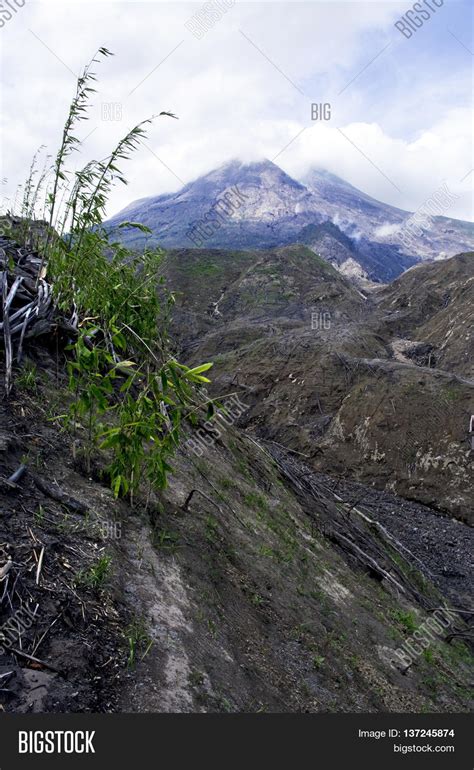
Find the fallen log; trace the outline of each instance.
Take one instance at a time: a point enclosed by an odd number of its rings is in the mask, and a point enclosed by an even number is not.
[[[35,475],[34,480],[35,485],[46,495],[62,505],[72,512],[74,513],[85,514],[89,513],[89,507],[65,492],[56,484],[52,484],[41,478]]]

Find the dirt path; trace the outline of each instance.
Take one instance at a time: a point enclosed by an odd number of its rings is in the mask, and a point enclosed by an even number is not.
[[[119,710],[126,712],[184,712],[193,710],[193,700],[189,685],[192,669],[185,647],[184,640],[192,635],[192,623],[190,619],[191,600],[177,560],[173,558],[163,558],[150,542],[150,526],[138,519],[128,523],[122,551],[125,580],[124,599],[131,612],[135,609],[138,614],[133,622],[146,636],[136,650],[136,662],[141,662],[139,678],[131,670],[125,679],[122,699]],[[142,630],[143,618],[146,618],[146,631]]]

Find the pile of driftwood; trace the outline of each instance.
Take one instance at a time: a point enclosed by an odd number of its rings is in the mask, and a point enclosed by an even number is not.
[[[5,366],[5,392],[9,393],[12,382],[12,367],[14,359],[20,362],[22,356],[24,341],[29,338],[49,335],[59,327],[72,332],[77,326],[77,313],[69,319],[62,318],[53,297],[53,288],[45,278],[44,262],[38,253],[28,248],[20,246],[8,237],[0,236],[0,345],[4,348]]]

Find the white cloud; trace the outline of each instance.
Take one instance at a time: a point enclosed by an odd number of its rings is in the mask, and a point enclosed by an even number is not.
[[[376,228],[375,228],[373,233],[376,238],[382,238],[394,235],[396,233],[401,229],[401,225],[395,224],[386,223]]]
[[[436,85],[446,107],[441,111],[427,74],[408,92],[394,85],[392,104],[382,88],[378,113],[374,89],[388,67],[402,66],[404,56],[416,48],[396,49],[405,42],[393,36],[393,21],[404,11],[405,2],[325,3],[238,3],[199,41],[183,25],[202,4],[181,2],[79,3],[50,2],[25,6],[2,32],[2,177],[8,177],[10,195],[17,181],[24,179],[33,152],[42,142],[55,151],[75,81],[68,67],[77,72],[95,49],[104,44],[117,55],[100,65],[99,89],[89,123],[84,123],[77,135],[84,136],[93,130],[84,147],[84,162],[93,157],[102,157],[128,128],[151,114],[167,109],[179,115],[179,122],[162,117],[152,126],[147,143],[124,168],[131,184],[114,190],[109,211],[113,213],[134,199],[171,191],[233,157],[249,160],[265,157],[274,158],[290,175],[301,176],[311,164],[321,165],[377,198],[402,208],[415,210],[444,179],[459,198],[449,214],[472,219],[469,195],[471,177],[460,181],[473,165],[469,110],[460,100],[446,106],[447,93],[456,92],[455,73],[447,72]],[[330,123],[316,125],[310,121],[310,101],[331,101],[333,117]],[[121,103],[122,121],[109,122],[101,119],[101,102]],[[386,44],[391,46],[338,97],[340,92]],[[409,133],[402,133],[400,111],[409,106]],[[430,95],[426,108],[413,112],[426,88]],[[263,53],[265,57],[240,33],[241,29]],[[29,30],[33,31],[56,54],[51,53]],[[353,146],[337,127],[359,148]]]

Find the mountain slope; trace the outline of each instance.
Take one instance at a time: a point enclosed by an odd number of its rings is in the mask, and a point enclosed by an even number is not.
[[[415,261],[450,257],[472,246],[474,242],[474,227],[472,223],[454,219],[444,216],[431,216],[429,225],[422,226],[423,234],[414,238],[412,244],[405,243],[403,237],[403,228],[410,221],[411,213],[374,199],[333,174],[321,169],[311,169],[302,181],[318,200],[320,211],[337,225],[348,235],[359,241],[363,239],[366,243],[378,244],[379,249],[391,247],[393,256],[399,248],[401,258],[414,257]],[[406,263],[402,269],[407,269],[410,265]],[[449,201],[449,190],[446,199]]]
[[[135,202],[109,220],[108,227],[129,246],[138,247],[146,242],[170,248],[206,247],[224,249],[264,249],[299,242],[305,243],[345,272],[384,282],[389,281],[420,260],[453,255],[469,248],[474,239],[474,225],[434,216],[431,227],[411,247],[404,244],[402,229],[410,214],[372,199],[343,180],[326,172],[312,171],[305,178],[305,185],[293,179],[272,162],[266,161],[247,164],[233,161],[188,184],[177,193],[143,199]],[[153,231],[150,237],[133,229],[117,230],[119,223],[128,220],[144,224]],[[226,214],[216,214],[216,204],[227,196],[234,202]],[[321,238],[316,228],[324,223],[329,224]]]
[[[474,380],[474,252],[459,255],[449,260],[411,269],[389,286],[379,291],[376,296],[381,308],[389,314],[385,320],[401,338],[408,337],[405,354],[415,358],[418,353],[431,356],[431,364]]]
[[[210,411],[205,390],[183,423],[166,486],[154,485],[157,462],[132,494],[117,499],[110,486],[110,449],[102,441],[117,425],[115,406],[126,397],[124,446],[133,450],[129,405],[144,386],[148,405],[163,426],[163,439],[177,431],[166,410],[174,401],[158,387],[159,375],[149,388],[140,376],[129,381],[130,367],[141,362],[136,348],[119,377],[101,391],[101,371],[90,377],[95,331],[87,338],[84,377],[93,386],[84,393],[92,410],[97,395],[115,408],[96,425],[89,414],[75,407],[66,423],[63,414],[72,405],[70,340],[61,309],[37,335],[24,337],[22,362],[15,357],[11,388],[0,401],[0,571],[4,585],[0,609],[0,709],[11,713],[52,712],[448,712],[469,711],[471,694],[468,690],[473,529],[442,514],[440,508],[467,520],[472,492],[472,462],[458,434],[473,384],[445,371],[398,360],[391,354],[391,322],[399,310],[381,308],[306,246],[294,245],[256,252],[175,251],[160,264],[177,294],[174,324],[181,361],[217,353],[213,389],[220,397]],[[472,275],[472,262],[463,255],[451,266],[450,293]],[[429,404],[445,390],[452,412],[443,406],[442,419],[425,421]],[[135,416],[148,447],[152,434],[143,414]],[[399,492],[433,501],[431,508],[400,497]],[[427,621],[441,616],[442,621],[426,640]],[[5,382],[9,356],[0,358],[0,382]],[[421,638],[424,655],[405,643]],[[114,347],[121,350],[118,333],[113,335]],[[155,355],[163,353],[163,333]],[[115,359],[107,352],[104,369]],[[224,394],[235,396],[231,407]]]
[[[2,709],[7,713],[68,712],[251,712],[468,712],[470,695],[465,685],[469,670],[469,649],[457,638],[448,645],[443,628],[429,656],[419,655],[408,668],[402,646],[439,605],[469,606],[470,584],[466,567],[472,541],[470,529],[392,496],[367,501],[375,510],[368,515],[355,502],[341,503],[341,488],[280,451],[271,451],[236,426],[223,427],[221,437],[198,457],[184,444],[174,461],[169,487],[159,494],[144,494],[142,510],[114,497],[98,477],[99,465],[92,476],[71,452],[70,439],[49,417],[45,404],[62,404],[66,375],[47,351],[36,345],[27,351],[38,363],[39,376],[34,393],[18,382],[15,399],[0,404],[1,455],[5,476],[9,476],[27,454],[31,466],[14,489],[0,484],[0,567],[12,557],[16,591],[0,608],[2,628],[18,608],[33,601],[42,608],[22,637],[20,650],[0,647],[0,674],[7,683],[1,694]],[[428,546],[439,529],[451,544],[451,572],[458,571],[456,580],[443,573],[443,554]],[[410,520],[411,526],[391,534],[390,511]],[[463,612],[448,617],[451,631],[467,633]],[[38,552],[44,560],[41,575],[27,557]],[[99,581],[88,580],[105,560],[109,567]],[[344,499],[360,495],[357,488],[344,488]],[[415,521],[419,537],[409,534]],[[36,656],[32,667],[28,655]]]
[[[181,287],[194,285],[195,296],[179,292],[174,325],[183,355],[197,361],[214,360],[215,393],[227,393],[237,385],[244,390],[249,407],[242,421],[261,438],[276,441],[311,458],[314,468],[356,479],[442,509],[463,519],[473,520],[473,457],[469,450],[468,426],[474,395],[474,382],[466,378],[472,364],[472,352],[465,326],[472,311],[469,292],[474,274],[474,263],[468,255],[414,268],[375,298],[366,298],[330,266],[309,256],[310,250],[297,246],[254,253],[252,257],[222,258],[220,252],[192,250],[169,253],[164,269],[172,289],[181,292]],[[405,301],[405,282],[417,279],[422,285],[433,282],[436,274],[440,292],[449,273],[452,305],[430,319],[421,294],[419,304],[414,291],[412,318],[397,306]],[[432,360],[400,354],[400,343],[407,338],[425,344],[423,318],[440,338]],[[460,333],[436,330],[442,321]],[[213,281],[209,281],[208,264],[214,264]]]
[[[215,204],[226,192],[238,188],[240,195],[234,212],[206,242],[209,246],[225,248],[270,247],[292,242],[302,224],[321,220],[311,194],[302,184],[298,183],[269,161],[245,165],[236,160],[188,184],[180,192],[146,199],[133,203],[110,220],[107,224],[112,227],[124,219],[137,221],[151,228],[157,241],[165,247],[189,247],[194,243],[187,235],[194,225],[205,217]],[[130,244],[143,242],[143,235],[133,232],[123,238]]]
[[[374,229],[388,221],[392,223],[402,223],[407,216],[407,212],[376,200],[339,177],[323,169],[313,168],[303,177],[302,181],[318,200],[320,208],[327,218],[342,226],[344,230],[356,230],[357,225],[363,227],[365,232]]]
[[[340,270],[345,275],[354,279],[363,286],[367,278],[389,281],[415,264],[415,259],[401,253],[397,246],[380,244],[365,237],[359,236],[355,239],[348,236],[333,222],[329,220],[319,225],[310,225],[303,228],[298,238],[300,242],[308,245],[312,250],[321,255]]]

